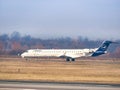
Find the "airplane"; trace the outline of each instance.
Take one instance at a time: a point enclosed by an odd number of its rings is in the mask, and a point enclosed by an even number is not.
[[[117,42],[108,41],[104,41],[100,47],[99,48],[89,49],[30,49],[25,52],[24,51],[21,55],[22,58],[26,58],[39,57],[55,57],[66,58],[66,61],[75,61],[76,58],[83,57],[94,57],[104,54],[108,53],[107,52],[107,50],[110,44],[112,43],[116,43]]]

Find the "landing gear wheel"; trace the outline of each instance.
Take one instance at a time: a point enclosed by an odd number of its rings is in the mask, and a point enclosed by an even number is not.
[[[73,59],[72,57],[71,61],[75,61],[74,57]]]
[[[70,58],[66,58],[66,61],[70,61]]]

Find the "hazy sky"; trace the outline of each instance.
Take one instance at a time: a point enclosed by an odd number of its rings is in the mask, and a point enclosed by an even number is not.
[[[87,37],[91,39],[120,39],[120,0],[0,0],[0,34],[1,34],[5,33],[10,34],[15,31],[19,31],[22,35],[26,35],[29,34],[35,37],[49,38],[60,37],[72,37],[77,38],[75,37],[82,36]]]

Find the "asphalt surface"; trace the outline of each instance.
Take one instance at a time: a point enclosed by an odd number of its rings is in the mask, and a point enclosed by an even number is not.
[[[113,84],[96,84],[94,83],[95,84],[83,83],[85,84],[81,83],[62,83],[46,82],[37,82],[21,81],[0,81],[0,90],[120,90],[120,84],[117,85]]]

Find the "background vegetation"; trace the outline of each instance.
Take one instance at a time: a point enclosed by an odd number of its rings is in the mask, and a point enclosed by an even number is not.
[[[95,48],[99,46],[104,40],[90,40],[87,38],[79,37],[76,39],[68,37],[61,38],[47,39],[36,38],[29,36],[31,35],[20,36],[22,35],[18,32],[14,32],[10,35],[4,34],[0,35],[0,55],[16,55],[20,54],[28,49],[54,49],[52,48],[57,49],[74,49],[91,48]],[[115,57],[119,58],[120,56],[120,45],[116,45],[114,44],[110,46],[109,51],[110,53],[106,54],[111,57]],[[120,42],[120,40],[117,40],[115,41]]]

